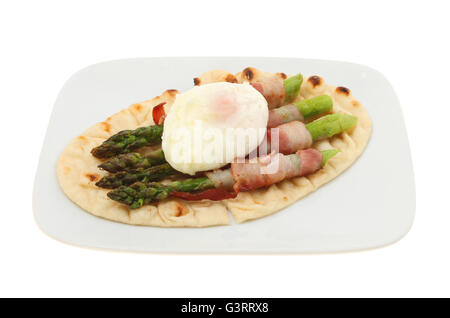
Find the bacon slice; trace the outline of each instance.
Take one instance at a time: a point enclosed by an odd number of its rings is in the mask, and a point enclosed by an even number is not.
[[[224,189],[220,188],[213,188],[215,189],[210,189],[195,193],[183,192],[174,191],[170,193],[173,196],[179,197],[185,200],[193,201],[197,201],[206,199],[215,201],[219,201],[221,200],[234,198],[237,196],[237,192],[230,192]]]
[[[297,120],[298,121],[303,121],[304,118],[297,106],[293,104],[289,104],[278,108],[276,108],[269,111],[269,117],[267,127],[270,128],[276,127],[282,124]]]
[[[155,106],[152,110],[152,114],[153,120],[156,125],[160,125],[163,124],[166,116],[164,108],[165,102],[164,102]]]
[[[234,189],[236,193],[243,191],[249,191],[268,186],[290,178],[302,176],[315,172],[321,168],[322,156],[321,152],[312,148],[300,150],[294,154],[289,155],[277,154],[272,154],[262,158],[257,162],[232,163],[231,168],[233,179],[235,180]]]
[[[311,134],[303,123],[299,121],[294,121],[278,126],[279,132],[279,152],[285,154],[289,154],[293,153],[298,150],[307,148],[311,147],[313,142]],[[272,145],[274,140],[271,140]]]
[[[296,153],[296,155],[300,157],[301,163],[300,171],[298,171],[298,175],[295,176],[302,176],[314,173],[322,167],[322,162],[323,156],[321,152],[313,148],[310,148],[305,150],[301,150]]]
[[[311,134],[303,123],[298,121],[292,121],[267,130],[267,136],[259,146],[259,153],[264,154],[276,150],[276,142],[278,142],[278,152],[285,154],[289,154],[293,153],[298,150],[307,148],[311,147],[313,142]],[[278,136],[278,140],[275,139],[277,134]]]
[[[262,94],[265,98],[267,100],[269,109],[276,108],[282,105],[284,101],[285,97],[285,90],[283,80],[279,77],[275,75],[263,79],[259,81],[251,83],[250,84]]]

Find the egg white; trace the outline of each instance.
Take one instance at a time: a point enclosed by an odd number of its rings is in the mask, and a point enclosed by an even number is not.
[[[231,162],[236,158],[242,158],[255,149],[262,142],[268,119],[268,108],[266,99],[248,83],[240,84],[218,82],[195,87],[182,94],[178,94],[165,119],[162,140],[162,146],[167,162],[175,169],[181,172],[192,175],[200,171],[206,171],[219,168]]]

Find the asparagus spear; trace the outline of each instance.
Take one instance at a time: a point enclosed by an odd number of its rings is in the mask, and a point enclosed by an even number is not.
[[[123,185],[128,185],[132,184],[136,182],[141,182],[158,181],[170,176],[179,174],[181,173],[174,169],[167,163],[163,164],[144,169],[143,168],[139,168],[129,171],[122,171],[115,174],[109,175],[104,177],[97,182],[96,185],[103,188],[113,189]]]
[[[333,105],[333,101],[329,95],[321,95],[312,98],[293,103],[299,110],[305,119],[308,119],[324,113],[328,112],[332,109]]]
[[[303,77],[300,73],[296,75],[291,77],[283,81],[284,86],[285,90],[285,102],[289,102],[296,98],[299,94],[301,85],[303,81]]]
[[[189,179],[182,181],[176,181],[167,185],[163,185],[158,183],[151,183],[147,184],[140,182],[135,183],[130,186],[122,186],[112,191],[108,192],[107,196],[111,199],[127,205],[132,209],[138,208],[145,204],[159,201],[165,199],[170,196],[170,193],[174,191],[185,192],[190,192],[201,191],[214,188],[214,184],[208,177],[203,177],[199,178]]]
[[[273,109],[269,111],[268,128],[273,128],[285,123],[287,123],[295,120],[302,121],[307,120],[321,114],[327,113],[331,110],[333,106],[333,102],[330,96],[326,95],[319,96],[293,103]]]
[[[325,150],[321,151],[322,155],[322,159],[321,166],[324,167],[328,160],[335,156],[336,154],[340,152],[340,150],[338,149],[328,149],[330,150]]]
[[[162,150],[158,149],[145,156],[138,153],[134,153],[121,154],[110,159],[102,163],[98,167],[109,172],[113,173],[121,171],[127,171],[138,168],[147,168],[164,163],[165,161],[164,155]]]
[[[128,153],[138,148],[151,145],[156,145],[161,143],[161,138],[163,130],[163,125],[152,125],[154,126],[142,127],[132,130],[124,130],[112,136],[99,146],[92,149],[91,154],[98,158],[109,158],[119,154]]]
[[[195,178],[172,182],[165,185],[158,183],[149,183],[137,182],[129,186],[121,186],[112,191],[108,192],[107,196],[111,199],[127,205],[132,209],[140,208],[142,205],[159,201],[168,198],[173,191],[184,192],[198,192],[215,188],[215,184],[209,177],[201,177],[199,178]],[[321,151],[322,155],[322,168],[326,163],[326,162],[340,151],[336,149]],[[296,156],[294,153],[289,156]]]
[[[142,205],[162,200],[168,197],[170,192],[170,188],[162,186],[158,184],[147,184],[140,182],[138,182],[130,186],[122,186],[115,190],[110,192],[106,195],[111,199],[129,206],[130,209],[140,208]]]
[[[313,141],[318,140],[323,138],[327,138],[342,132],[347,129],[351,128],[355,126],[357,122],[357,117],[351,115],[340,113],[335,113],[320,118],[307,124],[306,123],[306,127],[311,134]]]

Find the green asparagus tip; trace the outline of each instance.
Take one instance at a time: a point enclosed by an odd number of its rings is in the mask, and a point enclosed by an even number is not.
[[[311,98],[307,99],[294,103],[298,108],[305,119],[313,118],[318,115],[330,112],[333,106],[333,101],[329,95],[321,95]]]
[[[300,73],[296,75],[291,77],[284,80],[285,96],[285,101],[287,102],[291,101],[297,97],[300,91],[300,88],[303,81],[303,77]]]
[[[355,127],[356,126],[358,118],[356,116],[345,114],[339,114],[341,115],[339,118],[340,124],[343,130],[344,130]]]
[[[116,189],[111,191],[106,194],[111,199],[121,203],[129,206],[130,209],[137,209],[141,207],[146,204],[160,201],[167,198],[172,190],[165,186],[158,183],[147,183],[137,182],[129,186],[121,186]]]
[[[324,116],[307,124],[306,127],[309,131],[314,141],[319,140],[323,138],[328,138],[333,136],[355,126],[357,123],[357,118],[356,116],[340,113],[337,113]]]
[[[335,156],[336,154],[340,152],[340,150],[338,149],[328,149],[330,150],[325,150],[321,151],[322,155],[322,161],[321,166],[324,167],[328,160]]]
[[[163,131],[163,125],[151,125],[153,126],[141,127],[134,130],[123,130],[109,138],[100,145],[91,150],[92,155],[98,158],[109,158],[120,154],[129,153],[134,150],[140,148],[147,146],[160,144]]]

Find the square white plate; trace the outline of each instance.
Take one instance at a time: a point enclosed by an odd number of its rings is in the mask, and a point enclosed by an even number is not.
[[[43,231],[61,241],[87,247],[134,251],[184,253],[313,253],[351,251],[378,247],[397,241],[407,233],[412,224],[415,210],[415,194],[413,173],[408,142],[399,102],[390,84],[379,72],[364,66],[343,62],[287,58],[217,57],[188,57],[184,58],[146,58],[111,61],[90,66],[74,74],[64,86],[57,99],[50,121],[42,151],[34,185],[33,206],[37,222]],[[210,69],[225,69],[235,73],[248,66],[253,66],[270,72],[301,73],[305,76],[320,75],[331,85],[348,87],[369,112],[373,122],[373,135],[365,152],[348,170],[331,182],[286,209],[267,217],[242,224],[205,228],[160,228],[125,225],[96,217],[82,210],[65,196],[58,186],[56,175],[56,162],[61,152],[71,139],[95,123],[133,103],[152,98],[170,87],[184,91],[193,86],[193,78]]]

